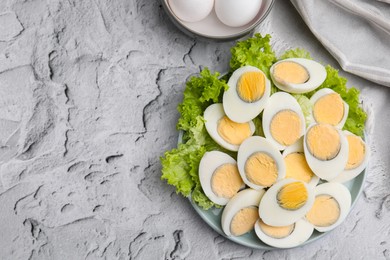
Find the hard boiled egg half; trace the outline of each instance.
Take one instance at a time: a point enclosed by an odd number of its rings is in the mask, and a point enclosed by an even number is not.
[[[347,139],[341,131],[333,126],[328,124],[315,124],[310,126],[309,126],[304,137],[304,152],[307,163],[313,172],[322,179],[329,181],[333,179],[343,171],[348,161],[348,152],[349,148]]]
[[[283,179],[275,184],[267,190],[262,199],[259,206],[259,215],[263,222],[269,225],[278,227],[291,225],[304,217],[306,213],[310,210],[314,202],[314,191],[312,188],[308,187],[306,183],[293,179]]]
[[[240,236],[246,233],[251,231],[254,227],[254,225],[259,218],[258,210],[258,206],[262,197],[264,193],[264,190],[245,189],[241,191],[231,199],[225,207],[222,214],[221,221],[222,228],[224,232],[227,236]]]
[[[226,114],[232,121],[239,123],[244,123],[251,120],[261,113],[267,102],[270,95],[270,82],[261,70],[252,66],[243,66],[233,72],[227,83],[230,88],[224,92],[223,99],[223,107]]]
[[[327,74],[325,67],[318,63],[312,60],[301,58],[289,58],[276,62],[270,69],[271,78],[275,85],[280,89],[287,92],[292,93],[306,93],[311,91],[315,89],[321,85],[325,81]]]
[[[344,126],[348,116],[349,108],[348,104],[343,100],[339,94],[332,90],[328,88],[324,88],[316,92],[310,99],[312,106],[312,121],[318,123],[324,123],[332,125],[340,129]]]
[[[253,135],[255,128],[255,124],[251,121],[243,123],[237,123],[229,119],[225,114],[222,104],[218,103],[217,104],[213,104],[206,108],[204,113],[205,125],[207,131],[213,140],[221,146],[226,149],[232,151],[238,151],[239,145],[247,138]]]
[[[270,97],[264,110],[262,120],[264,135],[272,144],[280,150],[284,150],[288,146],[294,144],[300,137],[304,135],[306,127],[304,116],[300,106],[294,97],[287,93],[283,92],[277,92]]]
[[[337,183],[323,183],[325,184],[318,185],[315,189],[315,200],[313,205],[310,210],[306,215],[306,219],[312,224],[317,231],[322,232],[330,231],[336,227],[341,224],[348,214],[351,206],[351,195],[348,189],[344,185]]]
[[[279,180],[284,178],[286,170],[283,158],[280,152],[265,138],[258,136],[254,136],[246,139],[239,148],[237,156],[237,163],[240,174],[245,184],[254,189],[260,189],[271,186]]]
[[[236,161],[230,156],[222,152],[216,151],[213,151],[204,153],[199,165],[199,177],[202,188],[206,196],[213,202],[219,205],[226,205],[231,198],[240,190],[245,187],[244,183],[241,178],[238,170]]]

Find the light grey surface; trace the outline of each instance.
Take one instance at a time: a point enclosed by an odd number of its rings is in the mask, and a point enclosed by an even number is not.
[[[176,106],[181,100],[185,80],[205,65],[214,70],[224,71],[228,67],[230,43],[212,43],[192,40],[175,28],[165,15],[159,1],[97,1],[22,0],[16,1],[0,1],[0,28],[8,28],[0,32],[0,142],[1,146],[0,223],[0,254],[2,259],[247,259],[390,259],[390,144],[389,140],[390,118],[390,89],[345,73],[350,84],[361,88],[364,104],[374,112],[376,127],[369,132],[372,153],[364,192],[344,224],[322,239],[302,248],[272,251],[251,250],[227,241],[213,231],[198,217],[186,199],[175,194],[174,189],[160,180],[159,156],[176,145],[177,135],[174,127],[178,117]],[[280,51],[289,47],[305,47],[318,60],[339,67],[335,61],[314,38],[290,3],[286,1],[276,1],[274,9],[259,30],[265,33],[272,33],[274,48]]]

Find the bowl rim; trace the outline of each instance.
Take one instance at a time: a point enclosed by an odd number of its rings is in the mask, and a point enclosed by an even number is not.
[[[270,0],[270,5],[265,11],[263,15],[255,22],[242,31],[238,33],[232,34],[228,36],[215,36],[203,34],[195,31],[189,28],[182,23],[180,21],[177,17],[172,11],[168,3],[168,0],[161,0],[164,9],[171,21],[183,32],[189,36],[193,38],[201,38],[209,40],[220,41],[225,41],[234,40],[242,37],[252,32],[254,28],[258,26],[260,23],[264,21],[271,11],[273,6],[274,6],[275,0]]]

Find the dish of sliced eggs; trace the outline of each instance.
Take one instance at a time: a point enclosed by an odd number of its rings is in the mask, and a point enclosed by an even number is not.
[[[323,88],[313,94],[310,100],[312,107],[310,117],[305,119],[302,109],[293,94],[304,93],[317,89],[326,78],[326,70],[322,65],[312,60],[300,59],[286,59],[275,63],[270,70],[270,79],[259,69],[249,66],[242,67],[232,73],[228,81],[229,88],[223,95],[222,103],[212,104],[204,112],[205,127],[211,138],[227,152],[211,151],[204,154],[199,165],[199,176],[202,188],[207,197],[222,207],[203,210],[193,202],[192,205],[205,221],[219,233],[238,243],[255,248],[267,249],[296,247],[315,239],[348,221],[348,213],[361,190],[369,155],[369,148],[363,139],[347,131],[342,130],[348,116],[348,106],[337,93],[330,89]],[[271,94],[270,89],[272,83],[282,91]],[[253,122],[256,118],[263,123],[259,126]],[[264,136],[258,136],[254,133],[264,133]],[[261,127],[261,131],[256,132],[256,127]]]

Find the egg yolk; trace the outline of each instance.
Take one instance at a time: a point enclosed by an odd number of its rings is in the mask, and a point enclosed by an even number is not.
[[[246,72],[241,76],[237,85],[237,92],[240,98],[244,101],[250,103],[257,101],[262,97],[265,91],[265,84],[266,86],[265,76],[260,72]]]
[[[314,175],[314,174],[308,165],[306,160],[304,154],[300,153],[292,153],[288,155],[284,158],[284,159],[286,167],[286,178],[291,178],[309,183]]]
[[[344,114],[344,104],[342,99],[338,93],[333,93],[324,96],[317,100],[313,107],[313,115],[317,123],[325,123],[330,124],[334,126],[340,123],[343,118]]]
[[[278,82],[282,84],[284,83],[301,84],[306,82],[309,78],[309,74],[307,70],[301,65],[295,62],[287,61],[283,62],[280,62],[274,66],[273,75],[274,79]]]
[[[306,215],[306,219],[311,223],[316,226],[321,227],[326,227],[331,225],[335,223],[339,219],[340,213],[340,208],[338,203],[332,196],[328,195],[320,195],[316,197],[313,205],[309,212]]]
[[[330,125],[326,124],[319,124],[314,126],[309,129],[306,135],[306,140],[308,148],[311,154],[318,159],[323,160],[330,160],[336,157],[340,150],[341,146],[339,133],[335,128]]]
[[[345,169],[350,170],[348,169],[353,169],[359,166],[363,162],[365,155],[365,146],[361,139],[359,137],[352,135],[347,135],[347,138],[349,146],[349,150],[348,161]]]
[[[229,199],[233,197],[240,189],[244,184],[241,178],[236,164],[227,163],[220,166],[215,170],[212,176],[211,181],[211,186],[214,193],[219,197],[227,198]]]
[[[307,202],[308,198],[308,192],[306,188],[302,182],[293,182],[283,186],[278,192],[277,197],[278,204],[283,208],[289,210],[296,210],[300,208]]]
[[[251,155],[247,160],[245,164],[245,172],[247,177],[249,181],[257,185],[268,187],[275,183],[277,179],[278,175],[278,171],[277,166],[275,161],[272,157],[265,153],[258,152]]]
[[[234,145],[239,145],[247,138],[251,136],[251,131],[249,123],[237,123],[231,120],[226,116],[223,116],[218,122],[217,130],[219,135],[227,142]]]
[[[267,235],[274,238],[279,239],[284,238],[290,235],[293,231],[295,227],[295,224],[293,224],[286,226],[281,226],[277,227],[273,226],[270,226],[266,224],[260,219],[258,223],[261,230]]]
[[[254,207],[248,207],[242,209],[238,212],[236,213],[231,222],[230,228],[231,232],[234,236],[239,236],[244,234],[252,230],[254,226],[254,225],[259,218],[258,208]]]
[[[282,145],[289,146],[296,142],[300,137],[302,133],[301,120],[296,112],[289,110],[282,110],[275,115],[272,119],[270,125],[270,131],[273,137],[276,141]]]

